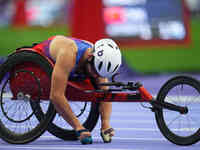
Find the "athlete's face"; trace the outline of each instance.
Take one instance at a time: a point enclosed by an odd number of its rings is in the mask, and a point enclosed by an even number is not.
[[[91,77],[96,78],[100,77],[98,73],[97,74],[95,67],[94,69],[94,64],[92,62],[92,58],[93,57],[89,58],[86,64],[86,73]]]

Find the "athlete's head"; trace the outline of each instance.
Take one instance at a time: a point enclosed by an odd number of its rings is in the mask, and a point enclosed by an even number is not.
[[[113,40],[109,39],[100,39],[102,40],[98,40],[94,45],[93,52],[93,57],[91,61],[93,66],[93,67],[98,74],[99,76],[104,77],[110,77],[116,73],[120,67],[121,63],[121,54],[120,50],[118,46]]]

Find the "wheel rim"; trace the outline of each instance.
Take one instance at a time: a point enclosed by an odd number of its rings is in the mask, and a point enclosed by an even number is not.
[[[165,95],[162,99],[168,102],[178,105],[183,106],[187,106],[188,108],[188,113],[186,114],[181,114],[177,112],[166,110],[166,109],[161,111],[162,115],[159,115],[163,117],[161,118],[165,123],[165,126],[168,128],[171,133],[176,135],[177,136],[185,138],[189,137],[199,132],[200,123],[198,115],[200,113],[200,109],[198,109],[200,105],[200,94],[197,88],[191,87],[193,86],[188,83],[181,83],[183,84],[178,84],[174,87],[168,88],[168,89],[164,95]]]

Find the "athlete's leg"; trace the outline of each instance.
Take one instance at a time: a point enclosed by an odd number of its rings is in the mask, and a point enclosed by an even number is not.
[[[102,102],[100,103],[100,107],[101,121],[101,126],[102,130],[104,130],[108,128],[110,128],[110,121],[112,110],[112,103],[110,102]]]
[[[112,110],[112,103],[110,102],[101,102],[100,105],[101,122],[101,134],[102,138],[105,143],[110,143],[112,140],[112,136],[114,136],[114,129],[111,127],[110,122]]]
[[[101,130],[105,130],[111,128],[110,122],[112,110],[112,103],[110,102],[101,102],[100,104],[100,108],[101,122]]]

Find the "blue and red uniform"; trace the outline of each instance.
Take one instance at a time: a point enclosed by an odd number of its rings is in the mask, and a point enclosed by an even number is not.
[[[76,62],[75,66],[72,71],[69,78],[71,79],[76,78],[82,79],[86,77],[85,76],[84,74],[77,74],[75,71],[76,68],[80,60],[80,59],[83,55],[87,49],[92,47],[93,46],[88,43],[82,40],[74,38],[70,38],[73,40],[74,40],[78,48],[78,50],[76,58]],[[51,41],[57,36],[52,36],[54,37],[50,37],[49,39],[42,42],[34,46],[33,49],[34,49],[40,52],[46,56],[55,63],[56,60],[53,59],[50,54],[49,49]]]

